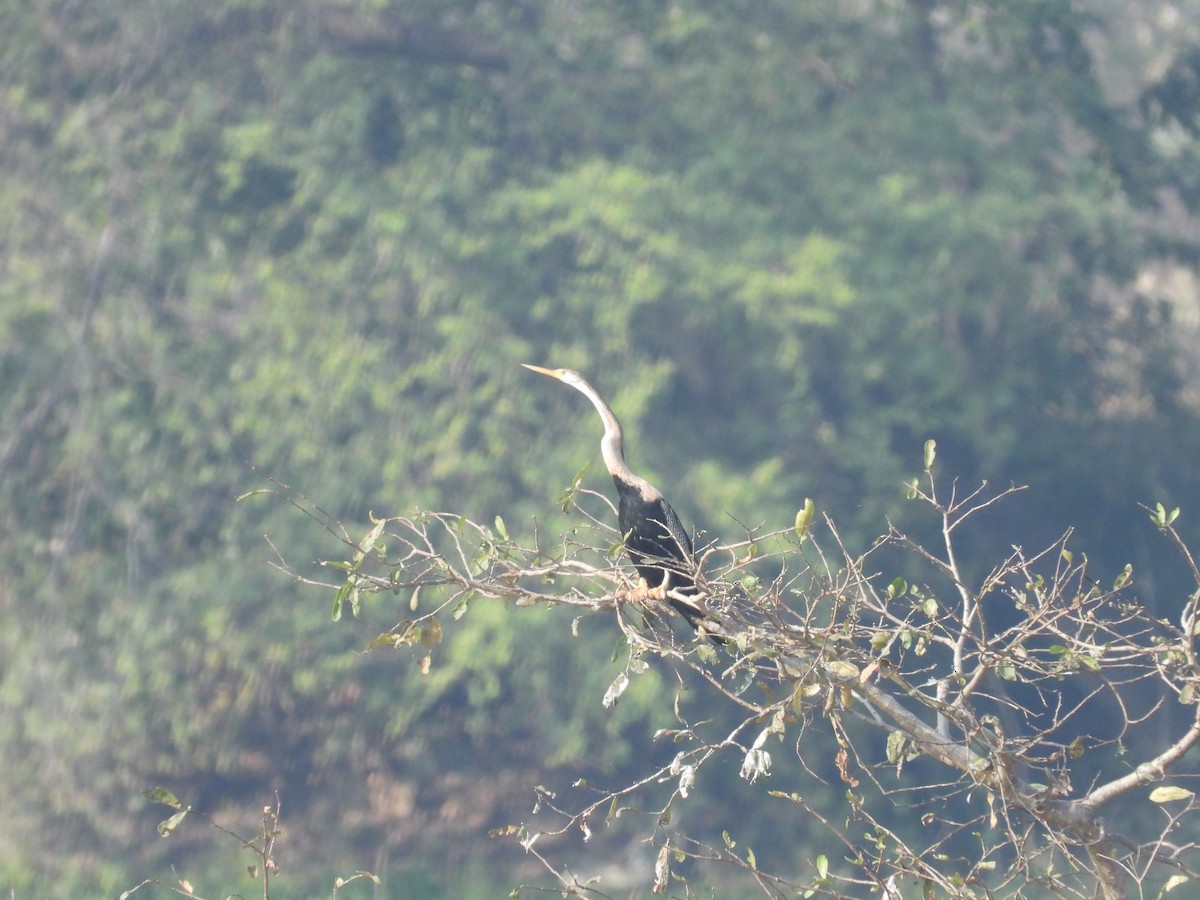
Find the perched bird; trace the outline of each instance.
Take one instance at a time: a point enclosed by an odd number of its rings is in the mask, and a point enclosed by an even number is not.
[[[601,417],[605,430],[600,444],[603,459],[616,487],[618,495],[618,525],[625,538],[626,551],[652,597],[664,599],[684,617],[693,628],[699,628],[705,616],[698,606],[682,598],[696,595],[694,544],[675,511],[656,487],[630,470],[624,458],[622,426],[610,408],[593,387],[577,371],[562,368],[550,369],[523,363],[525,368],[557,379],[586,395]]]

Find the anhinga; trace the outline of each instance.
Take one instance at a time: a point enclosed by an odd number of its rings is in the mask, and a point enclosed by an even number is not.
[[[625,548],[636,569],[656,599],[666,599],[694,628],[698,628],[705,614],[694,605],[672,594],[686,597],[696,594],[694,544],[674,510],[657,488],[630,470],[624,458],[622,426],[610,408],[593,387],[576,371],[562,368],[550,369],[528,364],[521,364],[531,370],[557,379],[586,395],[601,416],[605,430],[600,444],[603,459],[617,489],[619,528],[625,539]]]

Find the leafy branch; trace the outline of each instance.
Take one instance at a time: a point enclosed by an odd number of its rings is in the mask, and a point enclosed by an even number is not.
[[[1177,624],[1155,615],[1141,604],[1129,565],[1106,586],[1069,546],[1071,533],[1032,553],[1017,546],[980,579],[971,579],[959,562],[958,537],[980,515],[1022,489],[943,490],[934,474],[935,446],[926,446],[924,476],[908,484],[909,497],[932,515],[940,536],[937,545],[922,544],[894,525],[865,552],[851,552],[828,516],[816,525],[808,503],[792,529],[747,529],[742,540],[701,549],[700,599],[726,644],[684,640],[670,627],[667,609],[638,590],[621,560],[620,536],[588,507],[603,499],[574,483],[563,500],[573,525],[552,537],[536,522],[526,538],[516,538],[500,517],[489,526],[441,511],[375,519],[359,541],[307,500],[279,484],[271,489],[318,522],[345,548],[340,558],[321,564],[336,580],[303,577],[280,554],[276,564],[297,581],[332,593],[335,619],[374,596],[404,596],[410,615],[374,640],[370,649],[414,647],[426,672],[447,626],[480,600],[567,606],[615,615],[629,656],[602,701],[610,707],[655,658],[708,687],[726,703],[727,717],[693,722],[675,699],[676,726],[654,735],[677,746],[675,758],[619,788],[598,788],[578,781],[568,802],[541,787],[532,819],[499,829],[540,862],[564,891],[606,897],[595,880],[583,881],[536,846],[547,836],[583,835],[634,811],[649,823],[646,840],[659,847],[650,881],[656,894],[687,881],[675,868],[687,858],[740,871],[766,896],[856,894],[868,889],[898,898],[906,879],[925,891],[957,896],[1016,896],[1035,885],[1051,896],[1124,898],[1157,882],[1164,889],[1200,878],[1196,848],[1187,838],[1197,808],[1192,790],[1163,782],[1200,739],[1200,665],[1195,644],[1200,618],[1200,568],[1173,526],[1179,511],[1150,510],[1153,522],[1182,554],[1195,586]],[[768,790],[820,824],[842,850],[818,855],[810,872],[768,873],[726,833],[723,846],[678,833],[669,825],[707,765],[735,754],[747,783],[770,782],[785,737],[795,760],[816,779],[823,749],[835,745],[834,767],[845,791],[845,825],[792,790]],[[953,805],[955,821],[926,812],[924,833],[896,814],[900,796],[929,807]],[[1188,725],[1153,748],[1131,733],[1152,720],[1161,734],[1170,734],[1178,707],[1188,709]],[[884,575],[905,558],[916,561],[920,579]],[[1142,812],[1119,822],[1106,813],[1120,799]],[[820,722],[825,736],[803,739]]]
[[[281,872],[275,853],[276,845],[282,834],[280,823],[281,802],[277,793],[273,805],[263,806],[258,834],[252,838],[244,838],[206,814],[183,802],[172,792],[159,786],[142,792],[146,799],[174,810],[173,814],[158,824],[157,831],[164,838],[174,835],[188,817],[198,817],[215,830],[237,842],[255,858],[255,862],[246,867],[251,879],[260,883],[262,900],[270,900],[272,879]],[[120,895],[120,900],[124,900],[144,888],[157,887],[190,900],[205,900],[189,880],[178,876],[173,884],[157,879],[147,879]],[[360,871],[347,878],[337,877],[332,893],[334,899],[345,885],[358,880],[370,880],[378,886],[381,882],[377,877],[367,872]]]

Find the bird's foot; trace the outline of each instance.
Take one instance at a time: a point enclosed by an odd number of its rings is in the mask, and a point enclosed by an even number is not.
[[[640,586],[645,588],[645,596],[650,599],[662,602],[667,600],[670,587],[671,574],[668,570],[664,575],[662,583],[656,587],[650,587],[644,579],[641,579]]]
[[[628,597],[631,602],[638,603],[644,603],[647,599],[664,600],[666,595],[665,587],[651,588],[648,584],[645,579],[640,579],[637,585],[628,593]]]

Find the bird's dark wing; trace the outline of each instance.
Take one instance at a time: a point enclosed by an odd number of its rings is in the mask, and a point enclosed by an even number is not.
[[[661,569],[664,564],[674,572],[687,573],[692,567],[693,546],[690,538],[672,507],[662,498],[646,502],[639,497],[631,499],[622,496],[619,508],[619,526],[627,538],[627,548],[640,572],[642,560],[659,562],[660,573],[658,579],[647,579],[652,587],[661,583]]]
[[[648,500],[639,492],[619,490],[619,525],[626,538],[626,549],[639,574],[652,589],[660,587],[669,574],[668,589],[687,595],[695,591],[695,567],[693,542],[674,510],[662,496]],[[703,616],[697,608],[673,597],[667,597],[668,602],[695,628]]]

